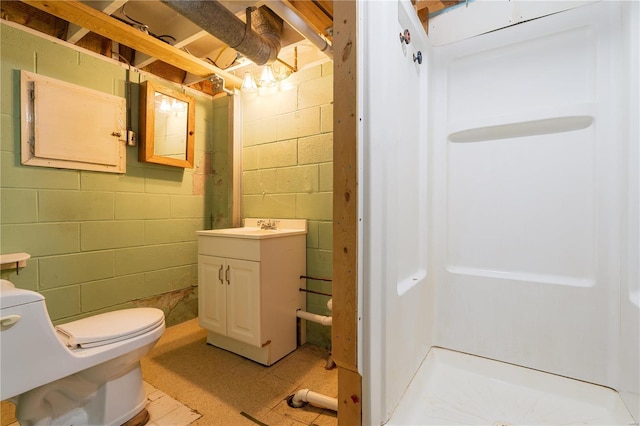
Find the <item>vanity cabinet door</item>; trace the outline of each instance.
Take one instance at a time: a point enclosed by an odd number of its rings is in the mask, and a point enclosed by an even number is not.
[[[257,347],[262,347],[260,331],[261,317],[260,294],[261,290],[260,275],[260,262],[249,261],[234,259],[226,259],[227,265],[225,269],[225,278],[227,282],[227,336]]]
[[[226,290],[227,284],[224,273],[226,266],[225,259],[217,257],[198,255],[198,274],[199,278],[198,293],[199,322],[200,326],[206,329],[219,334],[226,335],[227,322],[226,295]]]

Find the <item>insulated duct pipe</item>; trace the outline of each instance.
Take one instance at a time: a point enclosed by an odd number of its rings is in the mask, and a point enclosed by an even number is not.
[[[269,64],[275,62],[281,47],[280,38],[283,26],[282,20],[267,8],[263,6],[252,12],[247,9],[247,25],[217,0],[160,0],[165,4],[229,46],[239,52],[258,65]],[[252,21],[256,31],[252,31]]]
[[[338,407],[337,398],[330,397],[311,391],[308,389],[301,389],[294,394],[289,396],[287,399],[287,404],[293,408],[300,408],[304,406],[308,403],[317,407],[329,409],[338,412]]]

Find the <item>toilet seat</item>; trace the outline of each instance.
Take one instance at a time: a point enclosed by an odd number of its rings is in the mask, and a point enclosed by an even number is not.
[[[56,332],[66,346],[72,347],[88,348],[105,345],[128,339],[145,333],[161,325],[164,321],[164,314],[162,310],[154,308],[130,308],[96,315],[56,326]]]

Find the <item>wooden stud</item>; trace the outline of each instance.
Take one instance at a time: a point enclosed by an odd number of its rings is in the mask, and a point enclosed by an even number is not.
[[[226,79],[227,83],[233,87],[240,88],[242,83],[241,79],[206,62],[149,35],[135,29],[124,23],[119,21],[104,13],[96,10],[78,1],[62,0],[21,0],[25,3],[34,7],[122,44],[134,48],[140,52],[147,54],[200,77],[208,77],[214,74],[219,75]]]
[[[357,143],[358,139],[357,80],[358,75],[357,50],[357,1],[341,1],[334,3],[335,10],[333,47],[334,51],[334,93],[340,93],[334,99],[334,137],[333,248],[333,301],[332,356],[339,369],[338,392],[338,424],[347,426],[360,425],[362,420],[361,403],[361,378],[357,371],[357,335],[358,321],[357,300],[358,228]]]
[[[323,35],[331,40],[331,36],[327,30],[333,26],[332,17],[328,16],[312,2],[307,0],[303,1],[297,0],[291,0],[290,2],[305,18],[311,26],[315,28],[317,32]]]

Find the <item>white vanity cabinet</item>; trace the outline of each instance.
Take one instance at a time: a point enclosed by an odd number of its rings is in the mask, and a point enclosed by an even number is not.
[[[202,283],[199,294],[199,322],[202,327],[213,332],[256,346],[260,345],[260,262],[224,258],[212,256],[199,255],[199,276]]]
[[[199,325],[207,330],[207,343],[233,352],[265,365],[270,365],[297,348],[297,327],[296,310],[305,308],[305,295],[298,290],[306,282],[300,277],[306,274],[306,220],[280,220],[275,230],[263,230],[256,226],[246,226],[254,223],[250,219],[245,219],[245,227],[198,232],[198,285]]]

